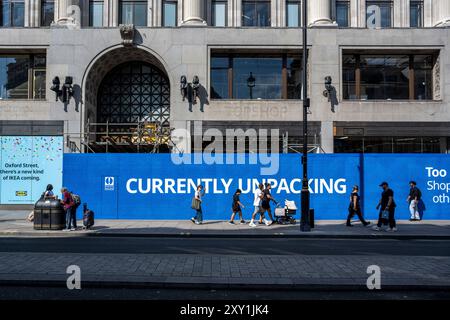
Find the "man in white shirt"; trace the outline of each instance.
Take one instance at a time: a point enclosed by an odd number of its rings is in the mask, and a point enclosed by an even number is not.
[[[250,227],[256,227],[256,225],[254,222],[254,220],[257,214],[260,214],[260,223],[264,222],[267,226],[269,223],[264,217],[264,215],[261,206],[261,202],[263,197],[263,193],[262,191],[264,187],[265,186],[261,183],[255,191],[254,194],[254,202],[253,204],[255,209],[254,210],[251,220],[249,224]]]

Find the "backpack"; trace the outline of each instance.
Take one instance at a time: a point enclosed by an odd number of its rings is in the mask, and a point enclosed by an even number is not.
[[[81,199],[79,195],[72,193],[70,193],[75,207],[77,208],[81,203]]]

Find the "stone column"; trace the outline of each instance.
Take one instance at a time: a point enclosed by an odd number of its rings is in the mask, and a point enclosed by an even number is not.
[[[24,26],[27,27],[39,27],[40,25],[40,14],[41,0],[25,0],[24,2],[25,6],[24,15],[25,15],[24,20]]]
[[[315,0],[308,2],[308,24],[311,26],[322,26],[326,25],[327,26],[334,25],[331,19],[331,0]]]
[[[322,150],[320,152],[330,153],[334,153],[334,126],[333,121],[322,121],[321,124],[321,146]]]
[[[205,0],[184,0],[183,3],[184,14],[183,21],[182,25],[189,26],[206,26],[207,24],[204,17],[205,13]]]
[[[450,26],[450,1],[448,0],[436,0],[432,2],[434,6],[433,9],[433,15],[434,17],[433,26],[438,27],[445,27]]]

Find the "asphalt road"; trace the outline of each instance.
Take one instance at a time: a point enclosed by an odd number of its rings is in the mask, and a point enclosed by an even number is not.
[[[288,290],[246,290],[242,289],[236,290],[228,290],[170,289],[165,288],[151,289],[107,288],[84,288],[81,290],[67,290],[66,288],[52,287],[35,287],[5,286],[0,288],[0,300],[40,300],[44,298],[47,300],[192,300],[256,300],[260,301],[267,300],[352,300],[356,299],[375,300],[450,300],[450,291],[358,291],[344,290],[338,291],[328,290],[310,291]]]
[[[93,238],[85,237],[55,238],[16,238],[9,237],[0,239],[0,252],[45,252],[62,253],[66,252],[75,253],[118,253],[147,254],[188,254],[205,255],[218,254],[225,255],[229,254],[238,255],[374,255],[432,256],[450,256],[450,240],[425,240],[357,239],[260,239],[218,238],[163,238],[97,237]]]

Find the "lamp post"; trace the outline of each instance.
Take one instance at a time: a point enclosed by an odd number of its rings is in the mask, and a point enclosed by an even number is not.
[[[251,71],[250,74],[250,75],[248,79],[247,80],[247,86],[249,87],[250,99],[253,99],[253,87],[255,87],[255,82],[256,80],[253,75]]]
[[[301,205],[301,216],[300,227],[301,231],[306,232],[311,230],[309,217],[310,205],[310,196],[307,169],[307,142],[308,138],[307,123],[307,118],[310,101],[308,97],[307,86],[307,37],[307,0],[302,0],[302,16],[303,26],[302,30],[303,42],[303,52],[302,56],[303,60],[303,75],[302,79],[303,85],[302,87],[303,91],[303,143],[302,166],[303,171],[302,174]]]

